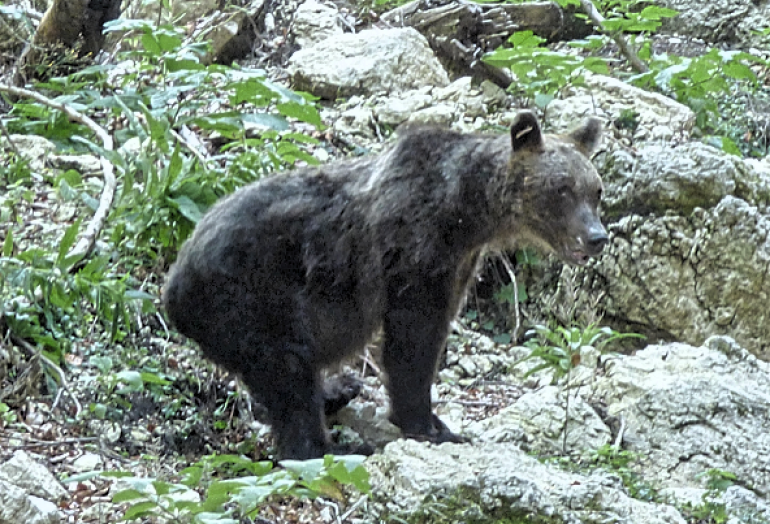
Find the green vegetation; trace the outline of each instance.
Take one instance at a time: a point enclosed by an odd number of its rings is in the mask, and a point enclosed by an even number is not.
[[[615,69],[610,73],[638,87],[662,93],[690,107],[695,112],[697,128],[715,145],[730,153],[763,156],[768,153],[764,130],[756,130],[746,120],[746,104],[738,100],[742,96],[765,103],[770,99],[770,92],[761,85],[752,66],[767,65],[767,60],[749,53],[712,48],[700,56],[687,57],[653,51],[651,36],[657,31],[664,19],[676,16],[677,12],[645,0],[600,0],[593,3],[604,19],[600,23],[592,22],[602,33],[566,44],[583,52],[570,52],[554,50],[544,46],[545,40],[527,31],[517,32],[509,38],[510,47],[500,47],[483,59],[493,65],[510,69],[518,81],[511,87],[533,100],[537,106],[544,108],[568,86],[583,86],[585,72],[609,73],[609,64],[603,53],[616,37],[628,38],[630,61],[638,60],[646,70]],[[559,0],[559,4],[579,6],[579,0]]]
[[[130,68],[119,72],[111,65],[93,66],[66,77],[52,79],[37,87],[57,93],[60,99],[81,110],[101,113],[104,124],[116,127],[117,151],[108,151],[91,142],[89,130],[60,113],[35,101],[16,101],[7,123],[8,131],[43,136],[74,152],[93,151],[111,160],[119,174],[116,198],[103,235],[115,251],[98,252],[86,261],[66,257],[80,232],[80,221],[72,223],[61,238],[51,240],[49,249],[38,245],[23,250],[16,246],[16,225],[12,225],[4,242],[0,267],[1,315],[13,336],[35,342],[54,361],[58,363],[73,338],[85,336],[95,320],[103,325],[110,341],[122,340],[129,331],[136,315],[154,313],[153,295],[144,291],[141,279],[147,268],[162,269],[172,258],[199,218],[218,198],[249,182],[299,160],[309,163],[318,162],[303,147],[317,142],[313,137],[291,130],[290,119],[321,127],[320,117],[311,99],[268,81],[264,72],[200,63],[205,46],[183,44],[181,30],[166,26],[154,28],[145,22],[128,20],[112,25],[111,30],[130,31],[122,67]],[[18,225],[17,208],[33,200],[28,163],[11,154],[0,169],[0,187],[6,188],[2,206],[3,217]],[[85,182],[77,171],[69,170],[53,182],[63,200],[96,208],[99,188]],[[191,126],[227,140],[218,155],[206,158],[177,132]]]
[[[321,496],[342,501],[344,497],[342,489],[354,489],[367,495],[370,490],[368,473],[361,464],[364,456],[335,457],[328,455],[322,459],[282,462],[283,469],[275,468],[271,461],[254,461],[238,455],[211,455],[203,458],[198,462],[180,472],[181,480],[177,483],[149,478],[140,478],[121,472],[88,473],[65,479],[66,483],[79,482],[98,475],[120,479],[121,485],[126,487],[117,491],[112,502],[129,504],[122,520],[137,521],[157,516],[175,524],[234,524],[257,517],[261,506],[267,501],[284,497],[304,497],[312,499]]]
[[[537,325],[526,334],[535,336],[524,344],[532,351],[529,355],[515,363],[516,364],[536,358],[542,362],[526,372],[525,376],[529,376],[542,370],[547,369],[552,371],[554,383],[566,375],[568,381],[573,369],[581,363],[583,352],[588,346],[604,353],[609,344],[628,338],[645,338],[641,335],[633,333],[620,333],[606,326],[602,327],[594,325],[567,328],[560,326],[553,328],[542,325]]]
[[[198,220],[217,199],[243,185],[298,162],[318,163],[306,148],[319,142],[309,134],[324,127],[313,98],[268,81],[265,71],[203,64],[205,45],[183,43],[183,30],[168,26],[155,27],[144,21],[120,20],[108,30],[126,32],[117,64],[97,65],[38,84],[36,89],[90,117],[110,132],[117,146],[111,151],[96,143],[89,128],[40,102],[20,98],[3,123],[8,132],[47,137],[63,152],[99,154],[114,164],[117,182],[114,201],[95,249],[85,257],[69,253],[86,227],[84,220],[51,215],[45,219],[59,224],[39,234],[28,226],[29,211],[50,196],[39,191],[42,184],[55,190],[56,206],[96,210],[104,182],[73,168],[42,182],[26,160],[11,150],[0,159],[0,219],[8,225],[0,258],[0,335],[39,360],[50,393],[65,389],[63,367],[74,354],[100,373],[93,377],[86,411],[75,401],[70,412],[93,421],[123,421],[140,406],[162,406],[163,416],[183,420],[182,435],[203,425],[196,395],[202,388],[198,372],[181,377],[174,356],[155,351],[150,337],[169,335],[156,309],[161,275]],[[124,519],[138,520],[157,515],[175,522],[240,522],[240,517],[255,514],[259,504],[269,497],[341,497],[344,485],[368,493],[367,475],[358,458],[287,463],[282,468],[230,455],[208,457],[183,472],[179,484],[157,479],[122,479],[133,487],[117,494],[114,501],[131,503]],[[232,424],[237,389],[215,398],[223,403],[214,410],[213,432]],[[9,404],[0,402],[0,426],[19,423]],[[216,150],[210,153],[195,135],[216,140]],[[233,444],[233,448],[260,455],[250,446]],[[201,502],[190,502],[199,491],[205,495]]]

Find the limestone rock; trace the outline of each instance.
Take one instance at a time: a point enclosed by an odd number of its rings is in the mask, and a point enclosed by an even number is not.
[[[726,196],[711,210],[698,210],[688,217],[672,215],[657,217],[633,215],[610,225],[611,243],[602,257],[577,286],[584,285],[580,293],[606,292],[602,306],[611,314],[642,326],[646,325],[667,333],[679,340],[699,345],[711,334],[725,334],[733,337],[760,358],[770,359],[770,311],[767,307],[770,291],[766,285],[770,263],[770,217],[744,201],[732,196]]]
[[[714,0],[707,2],[695,0],[662,0],[661,5],[676,10],[679,14],[674,18],[664,20],[664,28],[681,34],[699,38],[712,42],[718,42],[723,41],[734,42],[748,35],[742,34],[747,30],[742,25],[748,15],[757,11],[756,4],[750,0]]]
[[[656,215],[663,215],[670,210],[687,216],[697,207],[708,209],[715,206],[727,195],[734,195],[751,203],[770,200],[770,174],[754,169],[752,164],[699,142],[690,142],[680,146],[660,145],[643,145],[633,155],[624,149],[617,149],[609,154],[602,171],[607,196],[602,205],[610,216],[622,216],[652,213]]]
[[[0,524],[58,524],[63,521],[55,504],[46,500],[28,494],[22,489],[15,485],[0,479]]]
[[[738,478],[750,483],[755,493],[766,498],[770,491],[770,364],[760,361],[727,337],[712,337],[702,347],[674,344],[649,346],[632,357],[609,357],[606,363],[606,376],[597,379],[596,394],[606,400],[608,413],[623,417],[626,424],[624,439],[627,447],[645,457],[644,478],[663,487],[686,486],[706,482],[701,473],[713,468],[731,472]]]
[[[576,451],[594,450],[610,442],[611,432],[591,407],[578,395],[570,395],[569,420],[566,427],[566,450],[562,449],[565,427],[565,417],[566,397],[556,386],[547,386],[523,395],[512,405],[503,409],[499,414],[471,425],[467,430],[469,434],[477,436],[479,440],[495,442],[523,441],[526,451],[535,450],[543,454],[549,454]]]
[[[20,450],[15,452],[11,459],[0,465],[0,479],[11,483],[28,493],[37,497],[53,501],[57,501],[69,496],[64,488],[45,467],[34,460],[25,452]]]
[[[15,135],[10,135],[10,139],[22,157],[29,161],[29,166],[32,172],[38,174],[46,168],[46,159],[56,151],[56,145],[44,137],[35,135]],[[7,144],[7,140],[4,136],[0,138],[0,153],[5,149],[11,147]]]
[[[334,99],[359,94],[371,94],[381,92],[395,92],[427,86],[445,86],[450,83],[447,74],[431,50],[425,38],[412,28],[366,30],[356,34],[343,34],[330,37],[310,47],[298,51],[290,58],[289,69],[296,89],[304,90],[326,99]]]
[[[693,111],[686,106],[660,94],[638,88],[617,79],[601,75],[589,75],[585,79],[587,86],[569,89],[563,99],[553,100],[548,106],[546,124],[558,132],[568,131],[587,116],[597,116],[611,122],[616,121],[627,112],[636,113],[637,126],[633,133],[633,141],[669,141],[675,138],[682,140],[689,138],[695,119]]]
[[[55,502],[67,497],[68,493],[46,468],[35,461],[25,451],[16,451],[11,459],[0,465],[0,524],[57,524],[63,520]]]
[[[410,522],[429,522],[436,518],[434,512],[440,511],[443,522],[457,524],[469,522],[561,522],[575,524],[586,522],[611,522],[657,524],[685,524],[679,512],[670,506],[639,501],[628,496],[617,478],[597,472],[589,476],[569,473],[541,463],[512,444],[486,443],[475,445],[444,444],[436,446],[409,440],[400,440],[387,445],[382,455],[373,456],[367,463],[373,489],[373,503],[370,512],[364,519],[365,523],[383,522],[389,519]]]
[[[333,4],[329,5],[312,0],[308,0],[297,8],[291,27],[291,32],[294,36],[294,42],[301,48],[309,47],[332,36],[343,34],[339,19],[339,11]]]

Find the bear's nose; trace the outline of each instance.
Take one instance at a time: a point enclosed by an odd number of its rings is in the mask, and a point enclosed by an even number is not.
[[[587,240],[588,249],[593,253],[599,253],[608,242],[608,235],[603,231],[593,233]]]

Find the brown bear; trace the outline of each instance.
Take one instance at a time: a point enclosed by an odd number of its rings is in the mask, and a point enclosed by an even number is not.
[[[257,401],[265,406],[282,458],[303,459],[352,450],[331,445],[325,426],[322,370],[363,348],[377,330],[383,328],[382,366],[387,374],[391,421],[408,437],[437,442],[460,442],[465,439],[452,433],[432,412],[430,392],[438,359],[445,344],[451,320],[457,314],[484,250],[526,244],[554,253],[567,263],[583,264],[609,241],[598,212],[603,183],[588,158],[599,144],[601,123],[592,117],[568,135],[543,135],[534,113],[520,112],[507,135],[470,135],[433,127],[408,127],[390,149],[378,156],[299,169],[255,182],[222,199],[206,214],[180,252],[168,278],[163,297],[168,316],[181,333],[197,341],[207,357],[242,377]]]

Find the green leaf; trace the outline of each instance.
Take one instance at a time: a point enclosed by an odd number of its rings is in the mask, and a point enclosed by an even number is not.
[[[133,477],[134,473],[127,471],[106,471],[102,473],[102,476],[110,478],[128,478]]]
[[[135,290],[129,289],[125,291],[123,297],[129,300],[153,300],[157,297],[149,293],[139,290]]]
[[[3,249],[2,253],[3,257],[11,257],[13,253],[13,230],[8,226],[6,238],[3,243]]]
[[[255,112],[242,115],[242,121],[261,126],[270,129],[278,131],[283,131],[289,129],[289,125],[285,118],[281,116],[268,113]]]
[[[112,499],[112,502],[117,504],[118,503],[126,502],[138,499],[139,498],[146,498],[146,494],[134,489],[125,489],[115,494]]]
[[[221,513],[206,512],[197,514],[193,519],[194,524],[238,524],[243,521],[233,519],[226,515]]]
[[[281,115],[298,119],[299,120],[314,125],[317,129],[323,126],[320,115],[315,106],[305,103],[292,102],[281,103],[276,106]]]
[[[177,197],[168,199],[176,204],[181,214],[190,221],[197,224],[200,221],[204,214],[196,203],[188,197],[183,195]]]
[[[508,40],[514,47],[527,48],[536,48],[547,40],[536,35],[532,31],[528,30],[526,31],[519,31],[514,33]]]
[[[184,161],[180,153],[180,149],[178,145],[174,149],[174,150],[168,165],[167,179],[166,190],[171,186],[181,173],[184,163]]]
[[[303,133],[291,132],[281,135],[282,140],[291,140],[302,143],[311,144],[315,145],[321,142],[317,139]]]
[[[598,57],[587,57],[583,62],[583,67],[588,70],[594,73],[599,74],[609,74],[609,68],[606,60],[602,58]]]
[[[172,485],[166,482],[162,481],[154,481],[152,484],[155,490],[156,495],[160,496],[167,495],[171,490]]]
[[[201,71],[205,70],[205,66],[196,60],[190,59],[181,59],[167,58],[164,63],[169,72],[190,71]]]
[[[64,484],[85,482],[94,478],[101,476],[102,472],[100,471],[89,471],[68,477],[60,480]],[[2,412],[1,408],[0,412]]]
[[[729,154],[735,155],[741,157],[743,156],[740,148],[736,145],[734,141],[727,137],[721,137],[721,146],[723,151]]]
[[[179,48],[182,43],[182,39],[178,36],[161,33],[159,33],[157,39],[159,47],[163,52],[167,52],[175,50]]]
[[[78,219],[66,229],[61,241],[60,242],[56,262],[57,267],[61,265],[71,247],[75,244],[80,224],[80,219]]]
[[[678,11],[668,8],[656,6],[646,6],[639,14],[640,17],[650,20],[660,20],[664,18],[672,18],[678,15],[680,13]]]
[[[541,109],[545,109],[555,98],[554,94],[537,93],[534,98],[535,106]]]
[[[203,468],[199,466],[191,466],[182,470],[180,473],[183,477],[181,483],[189,487],[197,487],[200,483],[203,473]]]
[[[141,38],[142,45],[146,51],[152,55],[157,56],[161,55],[161,48],[158,42],[154,36],[149,33],[144,33]]]
[[[508,333],[501,333],[493,337],[493,341],[498,344],[502,344],[506,345],[511,343],[511,335]]]
[[[750,67],[740,62],[732,61],[724,64],[722,68],[724,73],[729,77],[739,80],[749,80],[753,82],[756,81],[756,76]]]
[[[128,508],[125,513],[122,520],[131,520],[151,516],[157,516],[157,513],[153,510],[159,507],[156,502],[148,501],[136,504]]]
[[[129,386],[123,391],[128,392],[139,392],[143,390],[143,385],[142,376],[139,372],[131,370],[125,370],[120,372],[115,375],[116,379],[127,384]]]
[[[149,384],[170,385],[174,382],[169,380],[164,379],[153,373],[145,372],[141,372],[140,376],[143,382]]]
[[[318,477],[324,466],[324,459],[310,459],[308,460],[283,460],[280,463],[285,469],[294,473],[303,480],[312,480]]]

